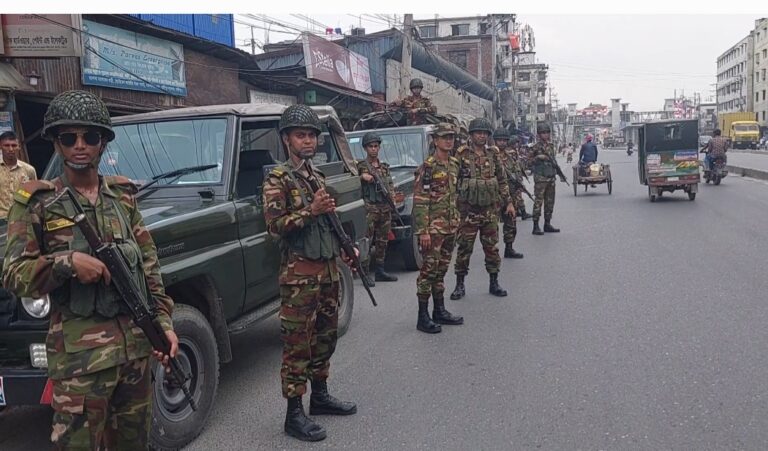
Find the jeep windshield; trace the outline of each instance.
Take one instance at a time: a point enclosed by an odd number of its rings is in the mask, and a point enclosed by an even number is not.
[[[154,186],[218,183],[222,181],[222,169],[227,122],[226,118],[207,118],[115,125],[114,129],[116,137],[107,147],[102,156],[99,167],[100,175],[122,175],[128,177],[138,185],[145,185],[157,178]],[[46,172],[46,178],[51,179],[61,174],[63,161],[57,153]],[[190,171],[179,177],[157,179],[158,176],[183,169],[211,165],[210,169],[199,171]]]
[[[416,168],[423,162],[424,148],[425,146],[423,134],[417,131],[411,132],[397,132],[377,131],[382,138],[381,149],[379,155],[380,160],[389,163],[391,168],[404,167],[411,167]],[[355,159],[361,160],[366,158],[366,153],[362,145],[362,136],[366,133],[355,132],[354,135],[348,135],[348,141],[352,152]]]
[[[738,132],[757,132],[759,131],[758,126],[759,125],[753,124],[735,124],[733,127],[734,130]]]

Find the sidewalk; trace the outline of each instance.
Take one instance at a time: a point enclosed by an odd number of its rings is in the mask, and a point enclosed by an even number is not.
[[[763,180],[768,180],[768,152],[764,151],[762,153],[754,152],[749,152],[729,151],[727,155],[728,159],[727,168],[730,174],[750,177]]]

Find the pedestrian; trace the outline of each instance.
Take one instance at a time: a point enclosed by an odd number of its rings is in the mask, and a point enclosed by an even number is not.
[[[355,404],[338,400],[328,393],[327,384],[331,357],[336,347],[338,332],[339,285],[340,277],[336,259],[340,256],[348,262],[347,256],[341,254],[339,239],[333,232],[325,214],[335,212],[335,201],[325,189],[325,176],[310,164],[317,150],[318,136],[321,132],[320,121],[316,113],[307,105],[291,105],[283,113],[278,127],[281,139],[290,156],[288,160],[270,171],[263,185],[264,216],[269,234],[279,242],[282,250],[279,278],[281,305],[279,314],[283,347],[281,371],[282,393],[287,400],[287,408],[284,430],[288,435],[303,441],[319,441],[326,437],[325,430],[305,415],[302,398],[306,391],[307,378],[311,378],[310,414],[351,415],[357,412]],[[316,182],[321,187],[316,193],[311,190],[310,181]]]
[[[51,439],[55,449],[148,449],[152,410],[150,353],[167,365],[167,356],[152,350],[150,343],[134,324],[114,286],[110,286],[110,272],[103,262],[94,257],[85,237],[66,213],[75,210],[72,201],[65,197],[54,203],[50,202],[66,187],[71,190],[104,241],[115,243],[123,255],[131,255],[125,261],[134,276],[144,280],[148,303],[157,310],[159,323],[171,344],[170,356],[175,356],[179,345],[171,321],[173,302],[165,292],[155,245],[145,226],[135,199],[136,187],[124,176],[100,176],[97,166],[107,145],[115,137],[107,108],[100,98],[85,91],[66,91],[52,100],[44,117],[42,136],[53,141],[55,151],[63,160],[63,175],[50,181],[28,181],[16,192],[9,216],[8,239],[4,262],[3,285],[18,296],[38,298],[48,294],[51,301],[50,325],[46,340],[48,372],[53,387],[52,406],[54,411]]]
[[[517,162],[517,156],[515,150],[508,145],[510,138],[509,132],[505,127],[500,127],[494,132],[493,137],[495,144],[499,149],[502,162],[508,179],[509,187],[516,208],[516,212],[520,212],[520,205],[524,209],[522,197],[522,190],[518,187],[522,182],[521,171]],[[507,215],[502,209],[501,214],[503,225],[503,240],[505,244],[504,258],[523,258],[523,254],[514,250],[514,243],[517,233],[517,220],[516,215]]]
[[[375,245],[374,265],[375,269],[375,281],[398,281],[397,277],[386,272],[384,266],[388,241],[388,236],[391,230],[392,212],[386,197],[377,184],[373,174],[378,175],[380,180],[385,184],[390,196],[394,194],[394,185],[388,163],[379,160],[379,156],[382,140],[381,136],[374,132],[368,132],[362,138],[362,143],[368,158],[359,161],[357,165],[361,180],[362,194],[365,205],[367,217],[367,236],[370,242]],[[374,281],[370,279],[369,274],[361,275],[368,278],[369,286],[375,286]],[[367,269],[369,265],[366,261],[363,266]]]
[[[21,184],[30,180],[37,180],[35,168],[27,163],[18,159],[18,155],[20,148],[19,141],[16,134],[12,131],[8,131],[0,134],[0,148],[2,151],[2,159],[0,162],[0,219],[5,220],[13,201],[13,195],[21,186]]]
[[[450,297],[455,300],[465,297],[464,279],[468,272],[470,258],[478,231],[485,256],[485,266],[490,278],[489,293],[501,297],[507,296],[507,292],[497,283],[501,260],[498,248],[498,215],[501,208],[509,215],[515,215],[514,202],[511,198],[505,172],[498,148],[486,144],[492,132],[491,124],[486,118],[475,118],[470,123],[468,129],[470,136],[469,145],[459,148],[456,155],[460,165],[458,205],[461,217],[461,221],[457,234],[457,254],[455,266],[456,286]]]
[[[414,231],[418,236],[423,261],[417,281],[418,314],[417,329],[427,333],[437,333],[441,331],[440,324],[451,325],[463,325],[463,318],[452,314],[445,309],[444,300],[444,278],[450,263],[460,218],[457,206],[457,188],[459,168],[458,160],[450,155],[454,147],[456,132],[450,123],[441,123],[435,126],[432,135],[436,148],[435,154],[427,158],[417,171],[414,189],[414,202],[413,211]],[[428,305],[430,294],[433,300],[433,317],[429,318]]]
[[[418,78],[413,78],[409,84],[411,95],[397,101],[392,102],[389,106],[394,106],[403,109],[407,114],[407,125],[422,125],[427,124],[426,114],[436,114],[438,109],[434,106],[429,98],[421,95],[423,88],[423,84],[422,80]]]
[[[534,186],[533,235],[542,235],[546,232],[553,233],[561,232],[550,224],[553,213],[555,200],[555,176],[558,175],[556,163],[554,146],[550,140],[550,128],[548,123],[539,123],[537,126],[538,142],[532,147],[530,159],[534,176]],[[542,207],[544,208],[544,232],[540,230],[539,223]],[[564,176],[560,175],[561,181],[565,182]]]

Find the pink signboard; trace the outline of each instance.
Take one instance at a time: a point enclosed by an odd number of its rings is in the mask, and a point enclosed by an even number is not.
[[[322,38],[305,32],[302,38],[303,44],[304,56],[308,78],[322,81],[342,87],[370,94],[372,93],[369,67],[367,58],[363,56]]]

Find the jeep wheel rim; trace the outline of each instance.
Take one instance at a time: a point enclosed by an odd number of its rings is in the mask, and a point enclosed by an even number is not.
[[[189,417],[193,412],[180,388],[171,387],[166,382],[166,375],[163,366],[158,364],[155,370],[155,380],[154,389],[157,406],[163,417],[175,422],[179,422]],[[185,373],[192,376],[188,383],[191,393],[199,407],[200,393],[200,387],[204,379],[204,370],[202,366],[202,353],[198,345],[183,336],[179,341],[179,351],[176,357],[181,367]]]

